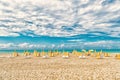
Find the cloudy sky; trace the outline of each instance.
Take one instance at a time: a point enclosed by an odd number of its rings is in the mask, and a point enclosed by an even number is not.
[[[105,49],[109,49],[120,48],[120,0],[0,0],[0,49],[39,49],[46,48],[53,49],[58,48],[79,49],[94,48],[101,49],[101,48]]]

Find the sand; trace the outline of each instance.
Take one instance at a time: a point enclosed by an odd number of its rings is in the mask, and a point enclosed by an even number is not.
[[[6,58],[0,58],[0,80],[120,80],[120,60],[115,59],[112,55],[112,57],[108,57],[103,59],[97,59],[93,57],[87,57],[87,59],[79,59],[78,57],[70,55],[72,56],[68,59],[64,59],[60,56],[55,57],[51,57],[48,59],[44,59],[41,57],[32,57],[29,59],[25,59],[23,56],[11,58],[4,57]],[[9,55],[4,55],[7,56]]]

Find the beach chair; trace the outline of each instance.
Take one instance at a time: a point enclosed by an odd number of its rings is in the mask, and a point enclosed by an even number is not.
[[[85,54],[82,54],[78,57],[81,59],[86,59],[86,58]]]
[[[48,59],[50,57],[47,55],[42,56],[43,59]]]
[[[5,58],[5,56],[0,56],[0,58]]]
[[[0,56],[0,58],[13,58],[14,56],[10,54],[11,55],[4,56]]]
[[[5,57],[7,58],[11,58],[15,57],[11,54],[7,56]]]
[[[49,55],[45,54],[47,53],[43,51],[42,50],[41,55],[43,59],[48,59],[49,57]]]
[[[96,57],[96,53],[91,53],[90,57],[91,56],[92,57]]]
[[[69,53],[68,52],[64,52],[62,58],[67,59],[69,58]]]
[[[96,56],[97,59],[103,59],[103,54],[98,53]]]
[[[32,56],[26,56],[23,58],[28,59],[32,58],[30,57]]]

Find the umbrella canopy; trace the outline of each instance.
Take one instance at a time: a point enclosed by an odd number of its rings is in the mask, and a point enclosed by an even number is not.
[[[93,52],[91,51],[95,51],[92,49],[90,50],[89,51]]]
[[[82,49],[82,52],[86,52],[86,50],[84,49]]]

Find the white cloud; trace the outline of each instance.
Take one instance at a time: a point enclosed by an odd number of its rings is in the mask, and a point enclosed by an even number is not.
[[[72,36],[81,34],[85,34],[87,33],[86,29],[90,29],[90,31],[100,31],[111,34],[107,36],[115,36],[119,37],[120,36],[115,34],[120,34],[120,32],[117,30],[119,29],[113,29],[117,31],[117,32],[112,33],[111,31],[112,29],[108,27],[113,25],[111,21],[111,23],[109,23],[110,20],[114,20],[119,17],[120,17],[120,5],[119,7],[120,1],[118,0],[114,1],[114,3],[109,3],[106,5],[102,5],[102,3],[106,0],[99,0],[101,1],[95,0],[94,1],[88,0],[82,0],[78,1],[72,0],[31,0],[7,0],[1,0],[0,3],[0,25],[1,23],[0,27],[4,27],[7,29],[0,28],[0,36],[19,36],[19,34],[17,33],[23,34],[28,31],[32,31],[32,33],[35,34],[31,36],[38,35],[57,36],[61,37],[68,36]],[[63,29],[62,25],[63,26],[66,26],[67,28],[71,28],[71,30]],[[80,24],[78,25],[74,27],[74,26],[77,21]],[[49,27],[49,24],[53,24],[51,25]],[[27,34],[28,36],[32,34]]]
[[[83,40],[81,39],[72,39],[67,41],[74,42],[79,42]]]
[[[88,46],[92,48],[96,48],[109,49],[113,49],[114,48],[115,49],[119,49],[120,45],[119,46],[120,42],[118,41],[114,41],[108,40],[110,41],[106,40],[107,41],[103,40],[102,41],[90,42],[88,42],[84,43],[84,46]],[[116,44],[116,45],[115,46],[115,44]]]
[[[24,43],[17,45],[22,48],[24,48],[29,47],[29,43]]]
[[[6,30],[0,29],[0,36],[19,36],[19,34],[17,33],[10,32]]]
[[[17,44],[13,43],[0,43],[0,49],[41,49],[46,47],[48,46],[41,44],[35,44],[24,42],[26,43],[21,43]],[[52,46],[47,47],[49,48]],[[54,45],[54,47],[55,47],[55,46]]]
[[[13,43],[9,43],[5,44],[7,43],[3,44],[4,43],[0,44],[0,49],[10,48],[10,47],[14,45]]]
[[[117,49],[119,49],[120,45],[119,46],[120,42],[118,41],[104,40],[93,42],[82,42],[78,40],[75,41],[74,39],[72,42],[64,43],[56,45],[54,44],[48,44],[50,45],[46,44],[41,44],[27,43],[28,42],[16,44],[14,43],[0,43],[0,49],[45,49],[43,48],[48,49],[67,49],[65,48],[70,49],[88,49],[86,48],[100,49],[100,48],[103,49],[114,49],[112,48]]]

